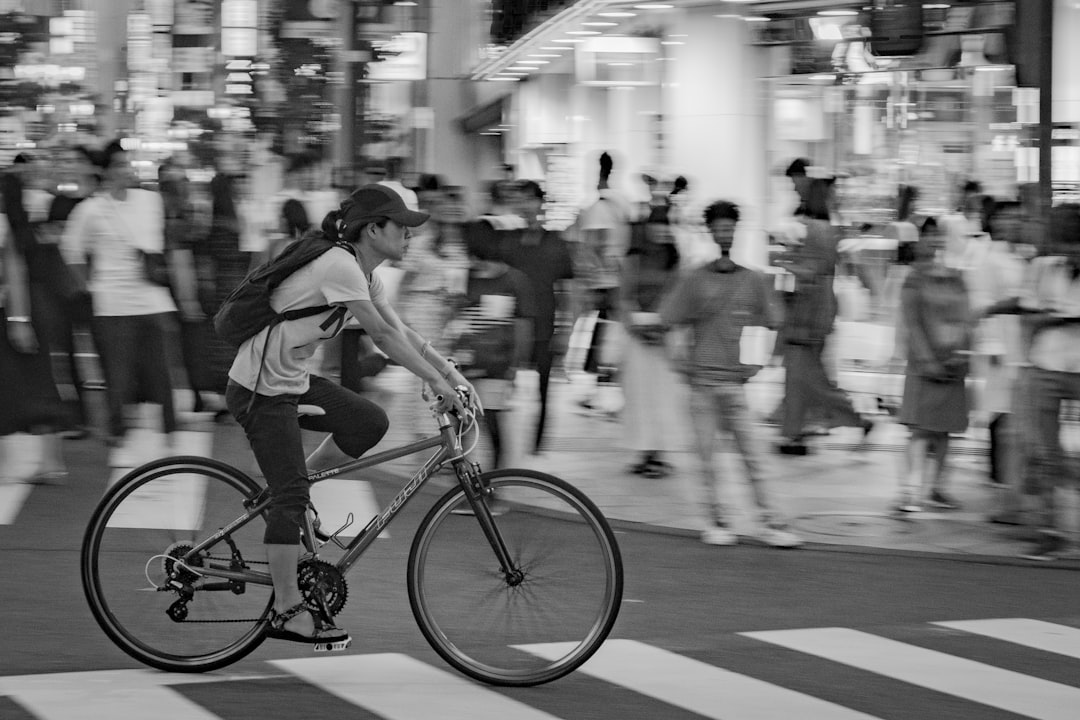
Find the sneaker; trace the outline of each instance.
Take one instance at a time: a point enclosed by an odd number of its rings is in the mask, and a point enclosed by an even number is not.
[[[958,510],[961,506],[956,500],[942,491],[938,490],[932,490],[928,499],[929,504],[936,508],[944,510]]]
[[[904,515],[914,513],[922,512],[922,507],[909,498],[903,498],[893,506],[893,511],[898,514]]]
[[[1055,559],[1066,549],[1068,544],[1065,538],[1055,531],[1042,531],[1039,538],[1028,552],[1022,554],[1021,557],[1025,559],[1040,561],[1047,561]]]
[[[757,538],[767,545],[777,548],[795,548],[803,545],[803,540],[798,536],[789,530],[786,525],[777,524],[764,526],[758,533]]]
[[[735,533],[722,524],[718,523],[716,525],[703,531],[700,536],[700,541],[708,545],[723,546],[732,546],[737,544],[738,539]]]

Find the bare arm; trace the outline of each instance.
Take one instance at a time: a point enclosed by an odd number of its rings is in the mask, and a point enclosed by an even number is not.
[[[452,364],[435,351],[425,339],[404,324],[389,305],[377,306],[369,300],[356,300],[345,303],[346,307],[375,344],[393,360],[428,384],[443,400],[436,406],[440,411],[445,412],[456,406],[462,409],[454,388],[461,384],[472,390],[471,386]]]

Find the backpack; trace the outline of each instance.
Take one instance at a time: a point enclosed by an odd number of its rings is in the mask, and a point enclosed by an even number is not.
[[[294,309],[279,313],[271,307],[270,298],[273,292],[287,277],[334,247],[346,248],[355,258],[355,250],[347,242],[330,240],[321,233],[312,233],[290,244],[277,256],[251,271],[228,296],[214,316],[214,328],[219,337],[237,347],[267,327],[273,327],[281,322],[309,317],[335,308],[330,305],[325,305]],[[340,320],[347,310],[338,306],[334,315],[325,322],[326,328]]]

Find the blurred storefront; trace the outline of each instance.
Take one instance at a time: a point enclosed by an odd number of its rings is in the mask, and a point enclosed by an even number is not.
[[[498,117],[481,107],[465,126],[477,138],[498,138],[503,157],[523,176],[548,176],[551,157],[582,205],[596,188],[596,157],[605,150],[616,155],[616,171],[629,192],[639,192],[638,173],[686,176],[697,199],[727,197],[744,205],[747,230],[764,230],[792,209],[791,185],[782,171],[794,157],[807,157],[824,170],[845,175],[843,200],[852,223],[894,217],[898,184],[919,185],[927,212],[952,208],[952,189],[962,180],[975,179],[998,198],[1017,198],[1023,185],[1042,190],[1044,204],[1075,196],[1080,173],[1080,59],[1073,38],[1080,36],[1080,4],[1069,0],[1019,0],[1003,2],[910,3],[897,0],[704,2],[700,0],[548,2],[542,16],[526,12],[529,2],[494,1],[490,44],[472,70],[472,78],[503,90]]]

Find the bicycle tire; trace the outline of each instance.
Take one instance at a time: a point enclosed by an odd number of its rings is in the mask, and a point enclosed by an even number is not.
[[[209,458],[180,456],[154,461],[132,470],[109,488],[93,512],[83,538],[80,559],[82,586],[93,616],[106,635],[125,653],[148,666],[171,672],[204,672],[227,666],[252,652],[264,639],[273,596],[271,587],[248,583],[228,589],[195,589],[192,599],[183,605],[189,616],[177,622],[167,612],[181,598],[177,590],[153,590],[164,583],[176,563],[164,556],[187,542],[189,548],[242,514],[242,502],[256,495],[262,488],[252,479],[231,466]],[[263,524],[258,518],[228,536],[244,562],[265,560],[261,540]],[[231,562],[236,557],[223,539],[205,553],[206,562],[222,557]],[[193,585],[202,585],[190,570],[184,578]]]
[[[524,572],[521,582],[514,586],[505,576],[477,518],[459,514],[469,507],[463,488],[455,487],[439,498],[420,523],[409,552],[407,584],[411,609],[425,639],[448,664],[472,679],[499,686],[532,686],[552,681],[573,672],[598,649],[610,633],[620,609],[623,586],[621,554],[613,532],[599,509],[580,490],[549,474],[525,469],[504,469],[481,474],[481,483],[491,488],[497,500],[482,501],[507,511],[492,518],[516,566]],[[536,616],[525,617],[537,603]]]

